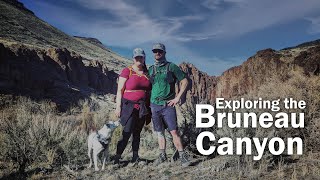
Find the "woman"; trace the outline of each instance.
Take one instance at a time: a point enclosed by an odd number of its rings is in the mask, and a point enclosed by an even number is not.
[[[145,52],[141,48],[137,48],[133,50],[133,65],[122,70],[119,78],[117,94],[116,101],[116,108],[115,113],[117,117],[120,117],[120,121],[123,127],[122,138],[118,141],[116,154],[114,163],[119,165],[119,160],[126,146],[131,135],[133,135],[132,146],[133,153],[132,162],[136,162],[140,159],[138,153],[140,141],[140,133],[146,121],[146,118],[149,112],[148,112],[146,104],[149,100],[148,93],[151,89],[151,84],[147,75],[148,74],[147,69],[145,65]]]

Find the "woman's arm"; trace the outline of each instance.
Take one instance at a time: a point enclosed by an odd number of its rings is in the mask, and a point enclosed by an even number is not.
[[[115,113],[116,117],[118,117],[119,119],[121,112],[121,102],[122,96],[124,92],[125,88],[125,86],[124,86],[127,79],[123,77],[119,77],[117,92],[116,99],[116,108]]]

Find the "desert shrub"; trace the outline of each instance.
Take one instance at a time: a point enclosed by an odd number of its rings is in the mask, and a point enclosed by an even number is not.
[[[110,143],[109,147],[110,153],[111,151],[114,155],[115,154],[117,146],[117,142],[119,141],[121,137],[122,129],[121,124],[119,128],[118,126],[114,131],[111,139],[111,143]]]
[[[158,149],[158,144],[157,135],[153,133],[149,130],[143,129],[141,133],[140,142],[140,150],[138,151],[143,152]],[[123,129],[121,125],[119,127],[115,129],[112,136],[110,146],[109,144],[109,149],[111,153],[111,154],[115,154],[117,146],[117,144],[121,137]],[[127,145],[126,150],[130,152],[131,152],[132,148],[131,144],[132,142],[132,137],[131,137]],[[170,143],[170,141],[172,140],[168,140],[169,145]],[[165,136],[168,137],[170,136]]]
[[[1,131],[3,152],[1,155],[1,159],[14,162],[20,172],[25,171],[30,165],[34,165],[36,164],[56,167],[59,165],[77,161],[85,156],[84,150],[85,146],[86,136],[73,126],[67,122],[62,120],[58,114],[49,102],[36,103],[26,98],[20,98],[16,104],[10,104],[8,107],[1,110]]]
[[[145,150],[151,150],[158,149],[158,142],[157,135],[150,130],[146,129],[143,129],[141,133],[140,144],[141,148],[143,148]],[[170,137],[167,133],[166,136],[168,144],[169,146],[171,140],[167,138]]]
[[[66,157],[65,161],[62,162],[65,164],[76,166],[80,166],[86,163],[87,157],[87,148],[86,143],[87,139],[86,138],[87,136],[85,132],[76,130],[70,131],[70,132],[65,134],[65,136],[64,140],[60,145]]]
[[[288,128],[286,129],[277,129],[276,132],[280,137],[285,138],[294,136],[298,136],[304,139],[304,146],[306,151],[313,150],[319,151],[320,144],[320,140],[318,138],[320,134],[319,131],[320,126],[319,122],[320,116],[320,76],[308,76],[299,71],[291,71],[288,75],[288,79],[284,81],[277,79],[270,81],[264,85],[259,88],[258,96],[267,99],[284,99],[284,97],[291,98],[298,100],[304,100],[307,104],[306,108],[302,110],[298,109],[293,109],[287,110],[283,107],[281,107],[282,111],[287,113],[294,112],[301,112],[305,114],[305,128],[299,129]]]
[[[231,137],[235,143],[235,138],[250,137],[266,138],[281,137],[285,142],[288,137],[300,137],[304,142],[304,153],[311,150],[315,151],[319,151],[320,143],[319,137],[320,133],[319,131],[320,127],[319,119],[320,117],[320,76],[307,76],[299,71],[290,71],[285,78],[274,77],[265,82],[257,91],[249,93],[240,97],[234,97],[233,100],[239,100],[243,98],[247,100],[257,100],[259,96],[264,100],[275,100],[280,99],[280,112],[291,113],[305,113],[305,128],[282,128],[280,129],[272,127],[267,129],[259,127],[259,123],[257,128],[236,128],[232,129],[227,126],[227,122],[225,121],[223,127],[216,129],[215,133],[218,137]],[[286,98],[292,98],[298,101],[303,100],[307,103],[307,107],[304,109],[285,109],[282,102]],[[262,158],[259,162],[254,162],[255,166],[251,167],[259,167],[264,166],[269,163],[278,162],[279,156],[274,156],[268,153],[268,149],[266,149]],[[237,113],[252,112],[256,113],[258,117],[262,112],[268,112],[274,115],[279,112],[272,112],[271,110],[259,109],[245,110],[247,109],[241,109],[236,111]],[[244,165],[246,164],[251,166],[252,157],[242,155],[240,160]],[[224,110],[222,111],[226,112],[228,111]],[[253,152],[254,155],[257,152]]]

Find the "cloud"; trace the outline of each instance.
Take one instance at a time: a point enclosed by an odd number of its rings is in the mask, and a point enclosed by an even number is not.
[[[168,60],[177,63],[188,62],[193,64],[200,70],[209,74],[210,75],[216,75],[216,76],[220,75],[226,70],[234,66],[240,65],[247,58],[243,57],[219,58],[214,56],[210,57],[206,57],[201,54],[200,54],[185,47],[182,43],[174,41],[168,41],[167,43],[166,41],[167,54]]]
[[[202,21],[204,17],[188,15],[177,17],[164,17],[154,20],[150,19],[146,14],[141,13],[139,9],[122,3],[117,1],[111,9],[105,4],[89,4],[85,2],[82,5],[87,8],[94,10],[108,10],[108,12],[115,16],[116,21],[113,19],[93,19],[78,12],[76,10],[45,3],[46,2],[38,2],[40,6],[45,9],[49,9],[55,13],[51,19],[63,24],[65,29],[71,29],[77,35],[95,37],[102,41],[105,44],[109,46],[116,46],[131,49],[138,46],[144,48],[149,55],[152,42],[164,42],[168,48],[168,59],[176,63],[181,63],[183,60],[194,64],[201,70],[213,75],[218,75],[228,68],[238,64],[235,62],[231,62],[225,61],[216,57],[205,57],[185,47],[181,39],[185,37],[185,40],[190,41],[197,38],[201,38],[201,36],[194,37],[184,34],[176,35],[175,33],[187,23],[194,21]],[[153,62],[152,57],[148,59],[149,64]],[[132,20],[137,19],[136,22]]]
[[[152,18],[145,12],[138,7],[132,5],[121,0],[114,0],[106,1],[94,0],[90,1],[84,0],[77,0],[73,2],[87,9],[107,12],[113,16],[102,18],[93,19],[90,17],[80,16],[73,10],[64,7],[56,6],[52,4],[48,5],[50,9],[54,9],[55,14],[53,16],[57,20],[59,24],[65,24],[64,28],[69,29],[81,35],[92,36],[102,40],[107,44],[115,46],[126,47],[132,47],[138,44],[141,44],[159,41],[165,41],[171,39],[179,40],[176,35],[180,32],[182,27],[187,23],[193,21],[199,21],[204,19],[200,16],[196,15],[189,15],[174,17],[168,17]],[[45,6],[45,2],[38,2]]]
[[[200,5],[203,9],[199,9],[193,2],[186,0],[176,0],[191,11],[191,9],[198,9],[192,13],[199,14],[207,20],[197,26],[196,30],[192,31],[187,31],[177,34],[176,40],[186,42],[192,41],[215,40],[222,40],[236,38],[246,34],[275,26],[280,24],[284,24],[303,19],[313,14],[319,14],[320,8],[320,0],[310,0],[306,2],[299,0],[284,0],[278,1],[272,0],[268,1],[260,0],[200,0]],[[314,32],[317,26],[314,21],[315,27],[309,32]]]
[[[201,3],[204,7],[205,7],[209,9],[210,9],[214,10],[219,8],[220,4],[224,1],[220,0],[206,0]]]
[[[212,17],[208,19],[207,23],[198,28],[198,32],[190,33],[189,36],[197,37],[198,36],[209,39],[221,39],[238,37],[251,32],[260,30],[279,24],[288,23],[292,21],[302,19],[313,13],[320,12],[320,1],[316,0],[311,0],[306,2],[298,0],[286,0],[276,1],[272,0],[268,1],[256,0],[207,0],[201,5],[207,5],[208,8],[213,10],[207,14],[212,14]],[[227,2],[237,4],[218,13],[215,11],[221,4]]]
[[[312,34],[316,34],[320,33],[320,16],[318,17],[307,18],[305,19],[311,22],[311,25],[309,29],[308,28],[308,33]]]
[[[172,52],[170,56],[180,61],[185,60],[190,60],[201,69],[211,74],[218,74],[230,67],[240,64],[244,59],[236,58],[238,61],[231,61],[230,58],[223,58],[207,55],[202,55],[197,53],[197,49],[206,47],[187,48],[187,45],[194,42],[211,41],[221,42],[235,38],[251,32],[257,31],[280,24],[284,24],[292,21],[304,19],[320,11],[320,0],[309,0],[305,2],[298,0],[282,0],[278,1],[272,0],[268,1],[260,0],[200,0],[201,3],[193,1],[183,0],[170,1],[166,0],[157,3],[149,2],[144,4],[140,2],[134,1],[116,0],[77,0],[73,1],[69,0],[69,2],[75,3],[83,8],[81,10],[55,4],[48,1],[34,1],[41,7],[56,13],[45,13],[54,24],[60,24],[63,30],[72,35],[88,36],[97,38],[107,45],[121,47],[131,49],[137,46],[148,48],[153,42],[163,42],[167,45],[172,47]],[[319,29],[319,18],[308,18],[312,25],[310,29],[310,33],[317,33]],[[178,8],[176,13],[170,13],[170,16],[164,14],[172,9],[168,8],[178,2],[179,8],[184,9],[182,14]],[[160,11],[155,12],[148,8],[151,7],[159,7]],[[95,12],[106,16],[95,16]]]
[[[235,6],[239,6],[244,4],[247,3],[248,0],[202,0],[201,5],[206,8],[212,10],[217,10],[222,9],[224,5],[228,4],[229,5]]]
[[[151,19],[139,9],[123,1],[119,0],[102,1],[98,0],[86,1],[88,0],[77,0],[76,2],[80,4],[80,5],[89,9],[98,10],[105,10],[112,14],[116,18],[109,20],[98,19],[94,22],[88,22],[90,28],[84,28],[83,30],[89,34],[93,34],[99,38],[107,39],[105,40],[112,45],[119,46],[131,46],[134,44],[138,44],[153,40],[154,39],[158,39],[164,34],[163,29],[165,24],[158,22],[156,22]],[[178,27],[170,26],[172,27],[167,30],[171,31]],[[80,19],[76,19],[76,21],[79,21],[79,24],[83,24]],[[111,23],[114,21],[118,22],[115,24]]]
[[[113,16],[93,20],[73,15],[73,22],[70,23],[76,25],[69,28],[72,29],[79,29],[80,33],[94,36],[100,39],[105,39],[106,43],[116,46],[127,47],[131,47],[137,44],[142,44],[147,42],[164,41],[171,39],[180,42],[200,41],[214,39],[228,39],[241,36],[241,35],[273,26],[277,24],[281,24],[303,18],[314,12],[320,11],[320,1],[316,0],[310,0],[306,3],[299,0],[266,1],[258,0],[202,0],[201,6],[204,6],[210,10],[186,15],[179,15],[171,17],[160,16],[156,17],[151,17],[152,12],[148,11],[139,3],[129,3],[123,0],[107,0],[109,1],[95,0],[90,1],[84,0],[75,0],[74,2],[88,9],[108,12]],[[64,17],[70,17],[69,9],[58,7],[62,10],[54,15],[62,17],[59,21],[65,21]],[[183,5],[187,6],[190,1],[182,0],[177,0]],[[225,2],[234,5],[228,8],[223,9]],[[165,9],[165,3],[160,3],[161,9]],[[218,12],[213,9],[220,8],[222,9]],[[167,2],[170,7],[170,2],[164,1]]]

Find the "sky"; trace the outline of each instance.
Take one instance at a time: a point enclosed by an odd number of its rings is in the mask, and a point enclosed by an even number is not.
[[[175,63],[188,62],[210,75],[220,75],[227,69],[241,64],[259,50],[270,48],[277,50],[298,45],[304,42],[320,39],[320,0],[160,0],[156,1],[138,0],[19,0],[29,9],[33,11],[35,15],[66,33],[73,36],[93,37],[98,39],[106,46],[124,57],[131,59],[133,49],[137,47],[143,48],[147,55],[147,64],[153,64],[152,44],[159,42],[165,44],[167,51],[167,60]]]

